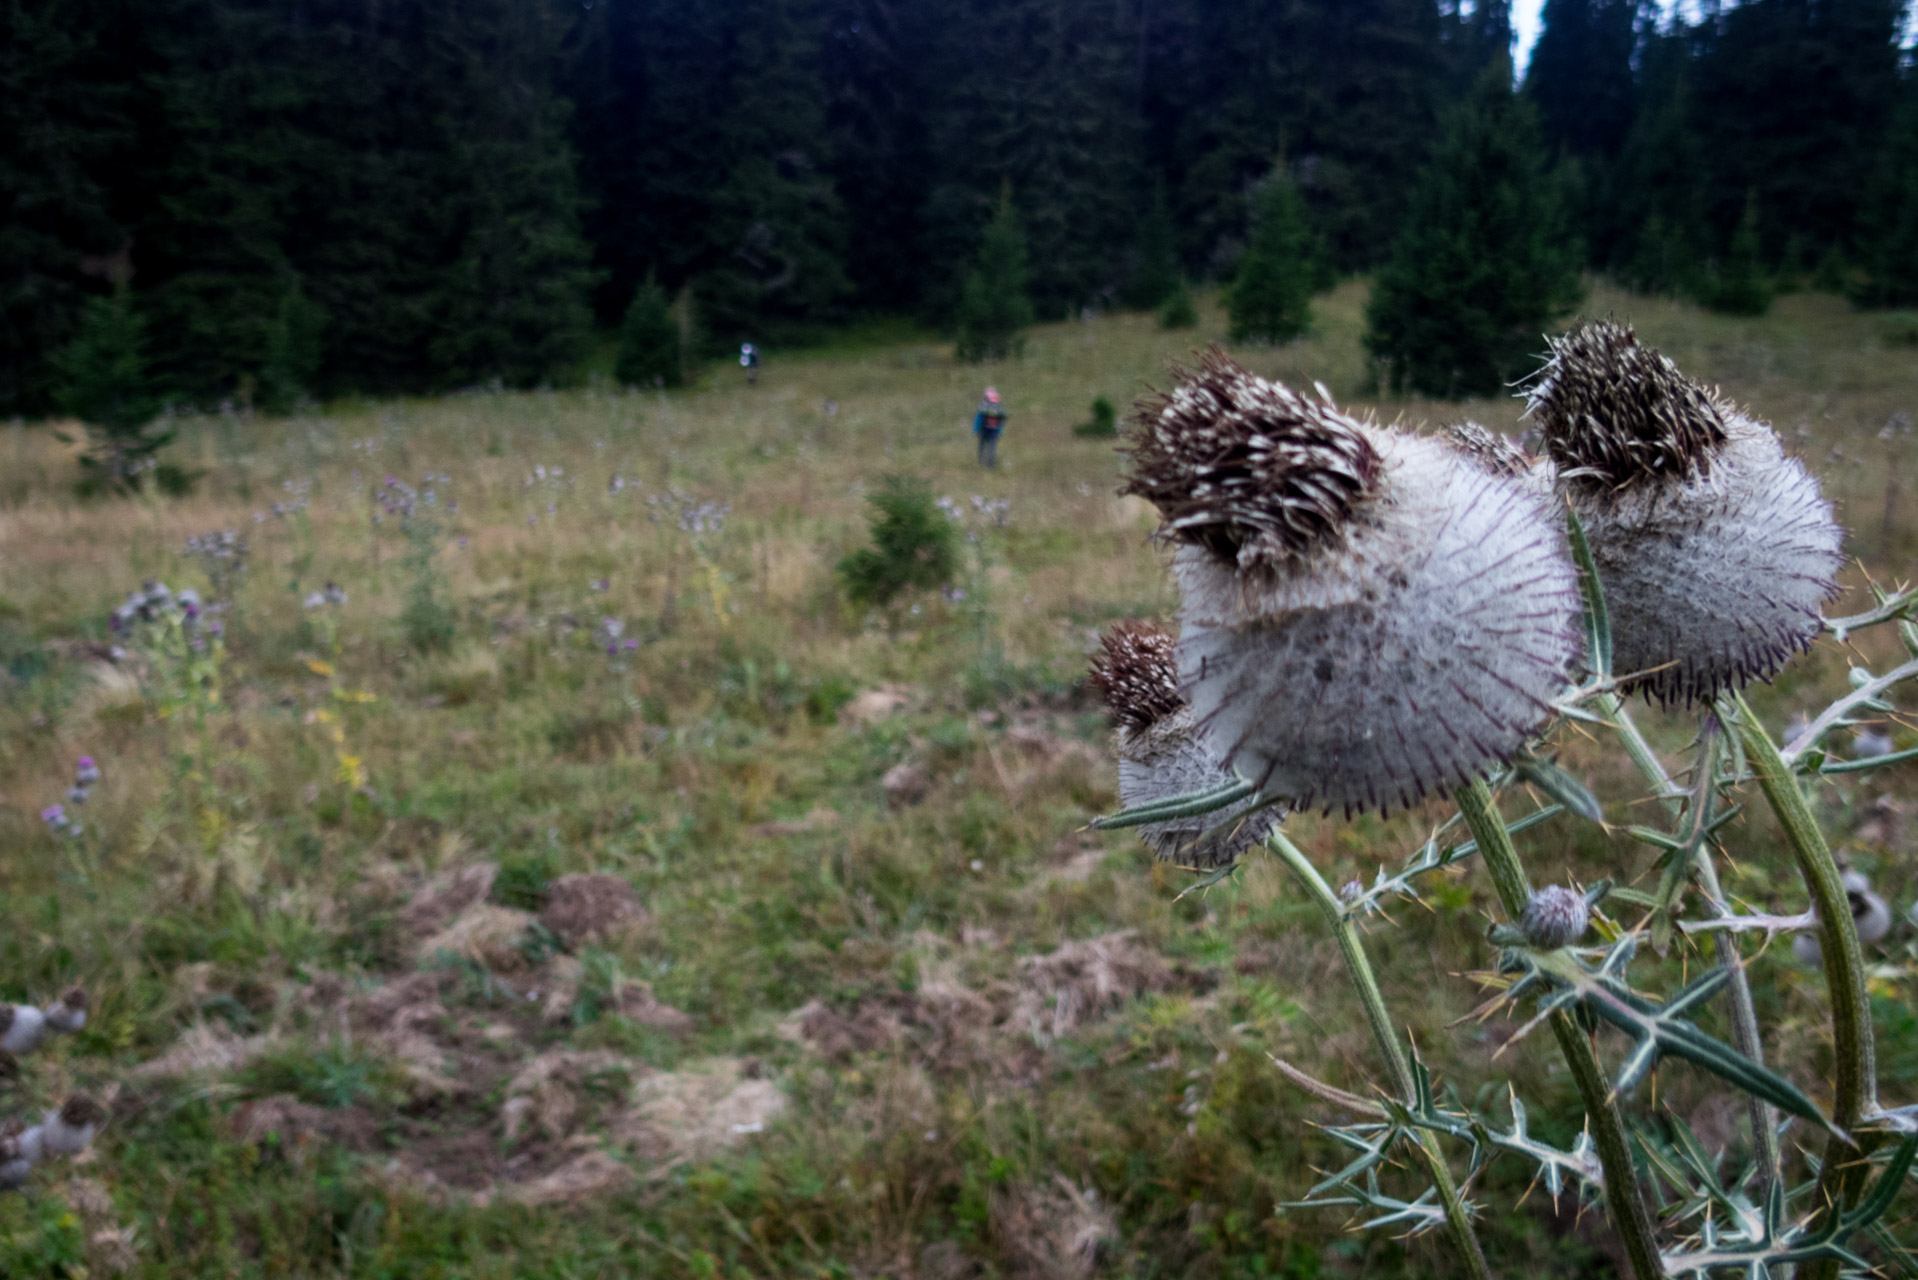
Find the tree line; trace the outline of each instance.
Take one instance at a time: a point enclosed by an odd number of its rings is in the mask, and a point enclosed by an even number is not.
[[[1097,0],[267,0],[0,0],[0,413],[52,411],[90,306],[136,314],[155,385],[177,403],[240,397],[272,408],[305,396],[564,382],[579,375],[599,331],[626,329],[625,374],[667,378],[688,346],[793,340],[863,315],[913,313],[965,335],[968,315],[1057,318],[1084,306],[1184,307],[1185,282],[1243,280],[1246,337],[1284,338],[1299,320],[1298,285],[1377,269],[1385,296],[1438,288],[1491,298],[1501,333],[1564,301],[1578,267],[1748,308],[1780,277],[1845,288],[1866,304],[1918,303],[1918,118],[1896,41],[1903,5],[1892,0],[1744,0],[1687,23],[1638,0],[1551,0],[1525,84],[1511,88],[1509,10],[1492,0]],[[1374,315],[1375,351],[1394,382],[1465,389],[1486,375],[1413,351],[1449,334]],[[1522,247],[1478,280],[1421,281],[1413,266],[1476,252],[1459,219]],[[989,332],[973,348],[988,357],[1010,346]],[[1019,297],[994,283],[1015,262]]]

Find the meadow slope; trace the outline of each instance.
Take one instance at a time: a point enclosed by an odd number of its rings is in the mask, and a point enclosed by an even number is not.
[[[684,393],[575,391],[335,404],[286,420],[227,414],[184,419],[175,457],[204,472],[191,498],[84,502],[72,496],[72,448],[38,425],[0,431],[0,997],[43,1002],[77,981],[92,995],[92,1021],[0,1081],[0,1114],[24,1115],[81,1086],[108,1101],[111,1119],[83,1163],[42,1168],[28,1195],[0,1198],[0,1275],[167,1276],[1420,1276],[1446,1273],[1444,1240],[1352,1232],[1330,1215],[1274,1212],[1340,1154],[1313,1126],[1334,1114],[1277,1077],[1269,1053],[1361,1094],[1380,1077],[1320,918],[1266,858],[1200,894],[1125,835],[1083,829],[1117,800],[1106,725],[1081,683],[1088,648],[1108,622],[1173,610],[1150,508],[1119,496],[1114,442],[1073,436],[1095,394],[1125,406],[1224,328],[1210,306],[1196,333],[1119,315],[1037,329],[1023,359],[983,369],[956,365],[946,344],[899,340],[771,355],[754,390],[723,365]],[[1862,567],[1889,582],[1918,564],[1918,351],[1905,327],[1821,296],[1788,296],[1759,321],[1598,289],[1584,312],[1628,319],[1687,368],[1768,419],[1826,480]],[[1493,1060],[1510,1023],[1452,1023],[1478,1005],[1491,889],[1468,862],[1371,929],[1389,1000],[1442,1080],[1490,1105],[1515,1085],[1545,1138],[1569,1142],[1573,1097],[1558,1060],[1530,1041]],[[866,494],[888,473],[926,477],[967,531],[955,587],[868,614],[845,603],[832,566],[865,538]],[[1516,432],[1520,402],[1369,401],[1359,341],[1363,286],[1318,298],[1315,334],[1291,346],[1234,353],[1259,373],[1324,384],[1341,402],[1410,424],[1473,420]],[[1500,1274],[1612,1275],[1611,1244],[1593,1216],[1524,1192],[1528,1171],[1497,1163],[1476,1187]],[[1901,911],[1914,897],[1913,765],[1822,792],[1845,853]],[[1779,944],[1758,961],[1760,1007],[1777,1061],[1809,1081],[1825,1053],[1822,984]],[[149,579],[218,603],[224,655],[152,652],[108,627],[112,610]],[[1402,860],[1443,809],[1387,820],[1296,817],[1288,827],[1337,884]],[[1886,1104],[1918,1102],[1913,929],[1874,947]],[[1566,823],[1522,835],[1535,874],[1635,879],[1657,851]],[[1787,911],[1803,903],[1757,811],[1728,831],[1735,894]],[[1845,688],[1846,654],[1827,642],[1755,699],[1776,724]],[[1712,1141],[1738,1146],[1737,1109],[1694,1074],[1668,1069],[1654,1095]],[[1005,391],[1012,413],[997,472],[973,467],[968,419],[985,381]],[[1631,822],[1623,762],[1566,732],[1562,758]],[[104,772],[70,836],[44,823],[84,753]],[[230,528],[244,555],[192,554],[188,539]],[[1657,744],[1677,753],[1688,726],[1647,713]]]

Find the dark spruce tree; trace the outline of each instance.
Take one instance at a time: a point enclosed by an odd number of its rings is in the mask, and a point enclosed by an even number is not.
[[[44,412],[51,408],[58,375],[50,357],[73,338],[92,287],[88,277],[124,263],[125,231],[113,212],[110,183],[118,150],[132,135],[124,87],[115,84],[98,39],[110,16],[105,6],[86,0],[12,0],[0,7],[0,415]]]
[[[1907,89],[1907,98],[1884,152],[1863,211],[1852,251],[1853,269],[1848,290],[1853,301],[1863,307],[1918,307],[1918,95]]]
[[[1759,216],[1756,193],[1752,193],[1725,250],[1704,282],[1701,300],[1710,308],[1727,314],[1753,316],[1761,315],[1769,309],[1774,292],[1762,256]]]
[[[494,378],[516,388],[572,380],[584,359],[592,333],[590,249],[580,233],[581,207],[574,157],[564,135],[568,106],[552,89],[552,67],[560,32],[550,8],[518,0],[446,5],[434,24],[440,71],[461,109],[446,119],[447,213],[455,251],[436,283],[431,310],[436,322],[428,353],[443,382],[470,383]]]
[[[617,381],[629,386],[680,386],[685,379],[680,327],[664,290],[650,277],[636,292],[623,318],[615,366]]]
[[[1132,266],[1122,297],[1127,306],[1143,310],[1153,310],[1164,304],[1181,285],[1183,276],[1177,248],[1177,232],[1166,199],[1164,184],[1155,186],[1153,199],[1140,223]]]
[[[268,413],[285,414],[293,411],[301,401],[314,394],[322,361],[322,339],[325,317],[306,295],[298,276],[287,276],[280,302],[267,333],[265,358],[258,380],[256,405]]]
[[[83,491],[121,491],[137,487],[150,471],[164,488],[179,488],[180,473],[169,467],[162,475],[157,452],[173,439],[172,431],[154,427],[160,404],[152,389],[144,326],[129,288],[123,280],[110,297],[93,299],[86,305],[76,336],[55,361],[59,382],[55,396],[61,409],[84,424],[91,446],[81,461]]]
[[[1696,288],[1705,237],[1705,198],[1698,135],[1693,120],[1690,55],[1687,37],[1681,33],[1653,36],[1644,49],[1638,106],[1607,185],[1605,217],[1588,223],[1610,249],[1605,261],[1634,290],[1669,295],[1688,294]]]
[[[1564,226],[1557,186],[1547,171],[1530,108],[1512,95],[1508,77],[1495,71],[1482,78],[1469,100],[1452,110],[1433,155],[1410,194],[1403,225],[1368,303],[1366,347],[1392,389],[1449,398],[1493,394],[1532,363],[1544,329],[1582,296],[1575,251]]]
[[[1307,225],[1297,187],[1280,165],[1267,177],[1256,198],[1247,248],[1230,288],[1228,303],[1231,340],[1283,343],[1302,335],[1310,324],[1310,300],[1316,273],[1313,238]]]
[[[969,362],[1002,359],[1019,352],[1023,345],[1023,331],[1034,322],[1034,309],[1028,293],[1026,239],[1008,188],[1002,193],[997,212],[984,229],[973,267],[964,278],[956,320],[958,359]]]

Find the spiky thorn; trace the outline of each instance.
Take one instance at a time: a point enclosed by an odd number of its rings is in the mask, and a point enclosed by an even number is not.
[[[1136,406],[1131,437],[1122,451],[1130,456],[1130,473],[1122,492],[1144,497],[1160,510],[1162,536],[1203,547],[1224,562],[1242,569],[1276,569],[1319,546],[1334,542],[1355,508],[1374,492],[1382,460],[1357,423],[1327,402],[1314,400],[1244,370],[1215,347],[1202,358],[1197,370],[1176,370],[1183,382],[1169,394],[1152,397]]]
[[[1175,656],[1175,637],[1167,630],[1149,621],[1129,620],[1115,624],[1101,639],[1100,651],[1093,656],[1088,682],[1099,695],[1115,721],[1133,730],[1143,730],[1186,706],[1178,686]]]
[[[1483,469],[1501,477],[1512,478],[1522,476],[1529,471],[1532,460],[1519,445],[1508,437],[1475,422],[1466,421],[1445,427],[1445,438],[1462,453],[1469,457]]]
[[[1727,439],[1725,421],[1734,409],[1714,391],[1685,376],[1671,360],[1653,348],[1640,344],[1630,326],[1601,320],[1550,340],[1551,354],[1528,398],[1528,410],[1563,480],[1590,491],[1608,491],[1646,480],[1709,475],[1713,454]]]

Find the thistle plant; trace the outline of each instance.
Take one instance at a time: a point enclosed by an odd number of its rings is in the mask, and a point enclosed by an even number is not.
[[[1805,793],[1836,775],[1896,765],[1918,750],[1830,760],[1824,738],[1866,716],[1895,715],[1892,688],[1918,675],[1918,591],[1882,592],[1869,612],[1830,620],[1842,536],[1815,481],[1765,424],[1696,383],[1622,326],[1600,323],[1557,340],[1528,397],[1545,458],[1471,423],[1431,439],[1381,427],[1209,356],[1172,392],[1142,406],[1132,429],[1127,489],[1157,505],[1181,598],[1178,635],[1131,623],[1108,634],[1091,675],[1116,720],[1123,810],[1096,825],[1138,828],[1154,852],[1219,878],[1260,843],[1283,861],[1333,929],[1393,1087],[1367,1099],[1277,1062],[1290,1082],[1362,1119],[1326,1130],[1354,1156],[1292,1205],[1358,1209],[1364,1227],[1447,1228],[1468,1274],[1489,1275],[1468,1191],[1493,1159],[1517,1157],[1549,1188],[1603,1201],[1636,1276],[1826,1277],[1867,1271],[1869,1250],[1906,1262],[1885,1222],[1918,1150],[1918,1110],[1879,1103],[1862,946],[1890,928],[1891,907],[1832,855]],[[1436,871],[1480,860],[1504,914],[1488,930],[1497,957],[1481,1017],[1508,1010],[1521,1026],[1500,1053],[1548,1026],[1581,1098],[1585,1134],[1563,1151],[1530,1136],[1525,1101],[1509,1090],[1509,1123],[1439,1091],[1392,1024],[1359,927]],[[1637,767],[1666,822],[1600,827],[1612,849],[1657,849],[1654,887],[1533,885],[1512,836],[1532,826],[1607,819],[1596,797],[1553,761],[1553,736],[1569,724],[1612,737]],[[1284,810],[1388,811],[1449,790],[1455,810],[1398,870],[1335,894],[1280,822]],[[1806,930],[1830,997],[1832,1078],[1800,1081],[1767,1065],[1751,987],[1777,959],[1741,942]],[[1851,690],[1779,745],[1740,695],[1828,632],[1841,641],[1871,626],[1896,626],[1913,659],[1885,673],[1856,669]],[[1752,1166],[1731,1183],[1679,1121],[1668,1140],[1626,1120],[1658,1065],[1698,1073],[1747,1099]],[[1736,909],[1717,876],[1743,789],[1754,781],[1772,809],[1810,900],[1799,916],[1763,916]],[[1674,776],[1636,727],[1624,699],[1633,693],[1700,716],[1689,764]],[[1708,944],[1712,952],[1674,992],[1654,995],[1646,956]],[[1824,1150],[1788,1166],[1778,1136],[1794,1128]],[[1401,1149],[1428,1185],[1395,1190]],[[1730,1039],[1708,1030],[1708,1012],[1727,1005]]]
[[[87,1148],[105,1114],[89,1095],[77,1093],[67,1096],[59,1107],[45,1112],[35,1125],[15,1118],[0,1124],[0,1192],[21,1189],[48,1156],[76,1156]],[[89,1003],[84,989],[75,986],[43,1008],[28,1004],[0,1003],[0,1057],[13,1075],[20,1071],[19,1059],[40,1048],[51,1034],[74,1034],[85,1027]]]

